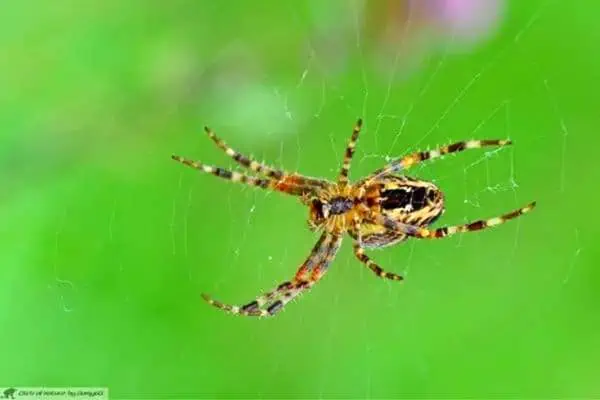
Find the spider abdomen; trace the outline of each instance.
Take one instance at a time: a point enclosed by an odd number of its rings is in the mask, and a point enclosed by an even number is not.
[[[421,227],[429,225],[443,213],[444,209],[444,201],[442,192],[434,185],[428,182],[422,181],[416,181],[416,185],[408,185],[397,188],[389,189],[385,189],[380,192],[380,205],[382,214],[394,221]]]
[[[390,221],[420,227],[424,227],[434,222],[444,212],[444,197],[439,188],[432,183],[403,176],[387,175],[365,189],[366,196],[364,204],[368,207],[370,215],[380,215]],[[391,230],[382,224],[367,217],[361,222],[360,233],[352,230],[350,234],[354,237],[361,237],[361,242],[364,247],[372,248],[388,246],[405,240],[407,236],[400,232]]]
[[[381,206],[384,210],[397,209],[402,209],[408,211],[412,211],[422,209],[427,204],[427,200],[432,202],[435,201],[436,191],[425,187],[419,187],[415,188],[411,187],[402,187],[397,189],[385,190],[381,192],[382,199]]]

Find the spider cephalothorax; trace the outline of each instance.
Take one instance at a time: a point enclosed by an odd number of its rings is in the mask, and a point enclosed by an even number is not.
[[[338,226],[341,230],[351,219],[351,216],[358,211],[360,203],[356,194],[352,192],[350,187],[345,188],[341,188],[334,184],[330,184],[323,189],[318,190],[313,198],[308,202],[309,208],[309,226],[314,230],[322,228],[333,232]]]
[[[228,146],[209,129],[205,128],[206,133],[223,151],[241,165],[259,176],[253,176],[206,165],[177,156],[172,156],[175,160],[192,167],[225,179],[296,196],[309,208],[309,228],[322,232],[310,255],[297,271],[293,279],[283,282],[271,291],[242,306],[230,305],[213,299],[207,295],[202,295],[210,304],[232,313],[253,316],[270,316],[278,312],[290,301],[309,289],[324,275],[340,246],[345,233],[353,238],[355,256],[379,277],[395,280],[403,280],[401,275],[385,271],[365,254],[364,248],[377,248],[395,244],[410,237],[423,239],[440,238],[460,232],[474,231],[497,225],[531,211],[535,206],[535,202],[500,216],[456,226],[448,226],[430,230],[426,228],[444,213],[444,195],[434,183],[399,175],[416,163],[469,149],[491,146],[504,146],[512,143],[508,140],[478,140],[462,141],[430,151],[417,152],[395,160],[363,179],[353,184],[348,181],[349,167],[363,122],[358,119],[348,144],[340,173],[336,182],[289,173],[269,167],[241,154]]]

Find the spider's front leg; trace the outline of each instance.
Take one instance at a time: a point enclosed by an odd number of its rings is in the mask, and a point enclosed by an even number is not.
[[[253,301],[242,306],[232,305],[226,304],[212,298],[205,294],[201,296],[210,304],[225,311],[240,315],[251,316],[273,316],[284,308],[286,304],[303,293],[308,290],[324,275],[341,244],[342,237],[338,235],[334,236],[326,232],[321,237],[313,249],[311,254],[298,270],[295,277],[291,281],[287,281],[280,284],[273,290],[257,298]]]
[[[212,129],[205,127],[205,132],[214,143],[231,158],[240,165],[250,170],[255,173],[265,176],[273,180],[282,182],[287,181],[289,185],[302,186],[325,187],[328,185],[323,180],[296,174],[291,174],[282,169],[278,169],[257,161],[253,158],[245,155],[230,147],[226,142],[216,135]]]
[[[285,171],[276,169],[259,162],[250,157],[246,156],[227,145],[228,144],[215,134],[213,130],[208,127],[204,127],[205,132],[214,143],[230,157],[239,164],[244,167],[249,169],[254,172],[261,174],[273,179],[280,179],[287,174]]]
[[[268,190],[276,191],[294,196],[301,196],[312,192],[317,188],[324,187],[327,182],[314,180],[307,184],[306,178],[300,175],[293,174],[284,176],[280,179],[268,178],[260,178],[235,171],[227,169],[204,164],[198,161],[191,160],[177,155],[172,155],[172,159],[190,167],[212,175],[222,179]]]

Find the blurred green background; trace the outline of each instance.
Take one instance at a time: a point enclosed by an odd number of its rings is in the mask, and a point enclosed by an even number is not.
[[[600,397],[600,272],[596,242],[598,230],[598,98],[600,32],[596,26],[600,2],[509,1],[496,34],[476,45],[462,46],[449,35],[434,35],[422,15],[410,16],[391,52],[380,47],[381,14],[358,2],[58,1],[3,1],[0,14],[0,178],[2,182],[0,276],[0,386],[108,386],[113,397],[145,398],[202,397],[295,398],[368,397]],[[497,152],[474,151],[414,169],[411,174],[435,181],[447,194],[447,212],[439,223],[450,224],[499,214],[538,199],[538,208],[532,214],[492,230],[436,241],[415,241],[369,254],[386,269],[407,275],[404,284],[379,280],[354,258],[346,241],[325,280],[275,318],[259,320],[229,316],[201,302],[201,291],[227,302],[242,303],[292,276],[318,237],[306,229],[307,210],[295,199],[242,187],[197,173],[169,160],[172,152],[220,166],[234,166],[201,132],[209,124],[231,145],[279,167],[316,176],[335,177],[354,121],[361,115],[366,121],[351,174],[354,179],[382,165],[390,157],[460,139],[512,137],[516,146]]]

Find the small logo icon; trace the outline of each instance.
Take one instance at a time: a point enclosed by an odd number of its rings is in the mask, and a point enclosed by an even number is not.
[[[15,399],[14,394],[17,390],[16,388],[8,388],[3,391],[3,395],[2,398],[5,399]]]

